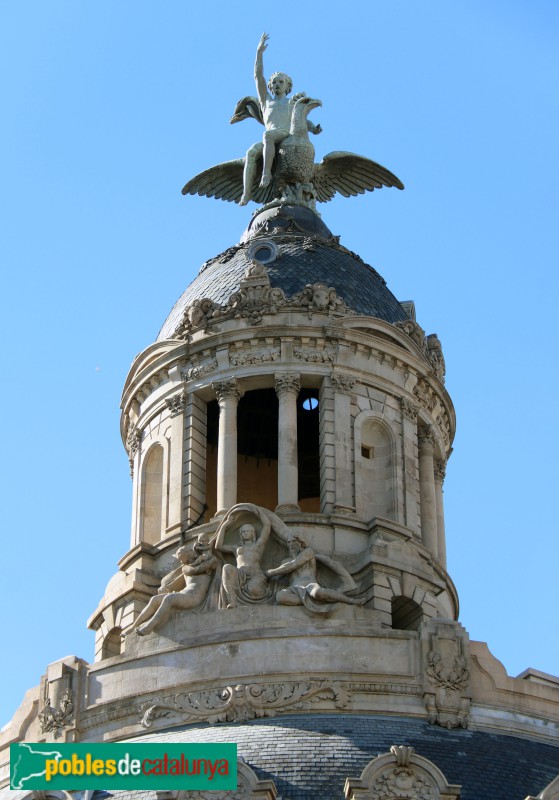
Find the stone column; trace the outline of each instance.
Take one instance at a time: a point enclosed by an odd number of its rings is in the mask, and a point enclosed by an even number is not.
[[[404,396],[400,401],[402,414],[403,450],[403,481],[405,524],[418,534],[420,526],[419,503],[419,490],[418,473],[416,453],[418,408]]]
[[[300,389],[300,375],[295,373],[275,374],[275,388],[279,403],[278,430],[278,505],[276,510],[285,511],[299,511],[298,500],[298,460],[297,437],[297,399]]]
[[[436,460],[434,464],[434,475],[436,503],[437,525],[438,559],[446,570],[446,547],[443,496],[443,484],[445,476],[446,464],[445,460]]]
[[[421,528],[423,543],[436,559],[438,558],[437,535],[437,511],[434,475],[434,453],[435,441],[432,429],[430,428],[420,430],[418,435],[419,453],[420,506]]]
[[[335,493],[335,510],[342,513],[355,512],[353,497],[353,453],[351,429],[351,395],[356,379],[349,375],[340,373],[331,373],[331,381],[334,392],[334,411],[335,473],[336,478]]]
[[[140,516],[140,512],[139,505],[140,501],[139,480],[139,473],[140,449],[142,434],[132,423],[129,427],[126,440],[126,447],[129,455],[130,475],[133,481],[132,515],[131,536],[131,548],[138,544],[140,540],[139,522]]]
[[[236,379],[235,378],[213,382],[212,387],[216,394],[219,405],[219,424],[217,474],[217,504],[216,516],[224,514],[231,507],[236,504],[237,498],[237,407],[242,394]]]
[[[168,516],[166,533],[172,533],[181,528],[182,504],[182,474],[184,427],[185,393],[183,390],[164,401],[169,409],[171,418],[171,426],[169,446],[168,485]]]

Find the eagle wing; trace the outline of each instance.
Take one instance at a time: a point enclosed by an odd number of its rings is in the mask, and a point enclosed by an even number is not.
[[[183,195],[190,194],[211,197],[218,199],[239,203],[243,193],[243,174],[245,159],[241,158],[219,164],[208,169],[197,175],[187,182],[181,191]],[[256,162],[255,175],[252,190],[251,199],[259,203],[266,203],[273,199],[273,186],[260,187],[259,182],[262,171],[262,156],[260,155]]]
[[[404,185],[394,174],[379,164],[369,159],[350,152],[336,151],[325,156],[320,164],[315,165],[313,176],[313,182],[316,192],[316,199],[320,202],[326,202],[332,199],[337,191],[346,197],[353,196],[385,186],[403,189]]]

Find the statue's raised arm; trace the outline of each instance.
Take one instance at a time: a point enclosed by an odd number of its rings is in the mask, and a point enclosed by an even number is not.
[[[264,76],[263,63],[263,53],[267,48],[267,44],[269,37],[268,33],[263,33],[260,40],[257,49],[254,70],[254,75],[258,97],[263,114],[264,112],[268,97],[267,84]]]

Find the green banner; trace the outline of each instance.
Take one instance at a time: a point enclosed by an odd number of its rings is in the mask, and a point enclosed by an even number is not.
[[[19,743],[10,746],[10,789],[68,790],[96,789],[115,790],[119,789],[158,790],[228,790],[237,788],[237,745],[233,743],[168,743],[103,743],[87,744]]]

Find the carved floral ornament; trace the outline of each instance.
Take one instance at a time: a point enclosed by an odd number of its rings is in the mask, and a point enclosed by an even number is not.
[[[71,690],[67,688],[62,695],[58,707],[54,708],[51,704],[50,697],[45,697],[42,710],[38,714],[42,733],[52,732],[56,739],[60,734],[62,728],[70,723],[74,714],[74,707]]]
[[[186,339],[197,330],[208,332],[210,325],[228,319],[246,319],[252,324],[258,324],[262,322],[264,315],[275,315],[281,310],[306,311],[309,317],[318,312],[331,316],[351,314],[351,310],[337,294],[335,289],[322,282],[307,285],[304,289],[291,297],[287,297],[281,288],[271,286],[268,270],[261,264],[251,264],[245,271],[245,276],[240,282],[239,289],[232,293],[225,304],[220,305],[207,298],[198,299],[186,308],[179,324],[173,334],[174,338]]]

